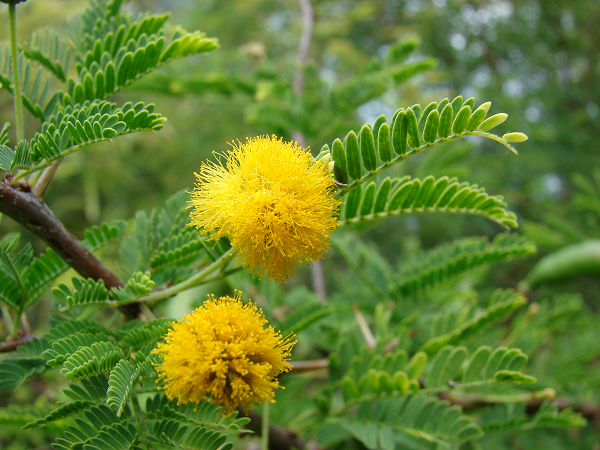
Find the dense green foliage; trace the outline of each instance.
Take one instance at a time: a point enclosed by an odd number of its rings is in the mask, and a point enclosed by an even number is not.
[[[19,36],[17,75],[26,112],[26,139],[16,140],[11,104],[15,90],[9,42],[0,46],[0,163],[8,186],[33,197],[49,168],[59,167],[44,200],[80,240],[81,247],[101,260],[123,283],[84,275],[47,240],[39,239],[4,217],[0,253],[0,301],[7,344],[25,333],[22,345],[3,352],[0,364],[0,444],[4,448],[104,449],[155,448],[219,449],[244,448],[252,439],[248,417],[222,418],[210,402],[178,406],[157,389],[154,366],[161,358],[151,353],[174,319],[203,302],[208,292],[230,294],[235,288],[256,301],[283,336],[294,331],[300,341],[292,356],[299,368],[280,378],[286,389],[278,392],[270,411],[272,423],[326,448],[413,449],[502,449],[541,446],[552,449],[590,448],[600,435],[593,420],[599,410],[598,373],[600,186],[597,152],[590,156],[598,117],[597,50],[581,28],[597,35],[598,6],[556,1],[469,2],[315,1],[309,60],[297,59],[297,42],[302,31],[295,3],[252,1],[195,2],[106,0],[47,2],[48,22],[39,19],[39,1],[31,0],[16,7],[25,28],[60,23],[49,11],[77,13],[68,20],[68,32],[52,26]],[[337,195],[341,199],[340,224],[323,267],[326,283],[310,292],[307,270],[286,285],[257,281],[233,263],[229,241],[209,242],[189,226],[188,204],[193,172],[213,150],[225,150],[224,142],[259,133],[273,133],[311,145],[315,161],[333,164]],[[569,178],[577,190],[570,203],[555,203],[569,197]],[[537,248],[549,254],[535,263]],[[524,222],[524,236],[513,231]],[[133,320],[127,307],[139,308]]]

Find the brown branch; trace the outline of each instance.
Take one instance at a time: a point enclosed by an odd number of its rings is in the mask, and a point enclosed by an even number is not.
[[[98,280],[102,279],[108,289],[125,286],[123,282],[113,273],[109,270],[92,254],[82,244],[54,215],[43,201],[30,192],[24,191],[5,182],[0,182],[0,212],[6,215],[24,227],[47,244],[70,266],[83,277]],[[128,319],[137,317],[139,309],[136,303],[119,307]]]
[[[290,430],[270,424],[269,429],[269,450],[291,450],[295,448],[302,450],[305,448],[303,440],[294,432]],[[259,414],[252,410],[246,413],[239,407],[238,408],[241,417],[248,417],[252,420],[244,427],[254,432],[256,435],[261,436],[262,418]]]
[[[292,367],[291,372],[299,372],[312,371],[326,369],[329,367],[329,359],[319,359],[321,360],[297,361],[291,361],[290,363]]]
[[[39,337],[38,335],[32,333],[30,334],[26,334],[21,337],[17,339],[12,339],[5,342],[0,343],[0,353],[5,353],[15,351],[18,346],[23,345],[27,342]]]
[[[550,400],[557,405],[560,411],[571,407],[573,411],[579,413],[587,419],[592,421],[597,424],[600,424],[600,404],[588,402],[582,402],[576,403],[572,400],[566,397],[550,398],[548,396],[538,395],[540,393],[533,392],[529,400],[525,404],[526,412],[529,416],[537,413],[546,400]],[[491,404],[498,404],[494,402],[485,401],[485,397],[479,398],[460,399],[453,396],[453,391],[448,392],[443,392],[438,395],[440,399],[448,401],[452,405],[460,406],[465,410],[471,410],[481,408]]]

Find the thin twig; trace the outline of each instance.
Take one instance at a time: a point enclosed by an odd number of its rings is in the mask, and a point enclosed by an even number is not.
[[[220,257],[214,262],[202,270],[186,280],[169,288],[153,292],[147,296],[137,299],[136,302],[141,303],[143,302],[151,304],[155,302],[172,296],[180,292],[202,284],[206,277],[218,269],[226,266],[233,257],[235,252],[235,248],[230,248],[227,252]]]
[[[24,140],[24,131],[23,112],[19,74],[16,29],[16,4],[10,3],[8,6],[9,15],[10,37],[11,52],[13,81],[13,89],[15,109],[16,127],[16,135],[17,141]]]
[[[33,330],[31,326],[25,313],[24,312],[21,314],[21,318],[20,322],[25,335],[29,335],[33,334]]]
[[[263,404],[263,409],[261,429],[261,443],[260,450],[269,450],[269,437],[270,433],[269,432],[270,420],[269,416],[270,406],[270,402],[266,400]]]
[[[304,81],[303,70],[308,57],[308,52],[312,35],[313,24],[314,20],[312,6],[309,0],[299,0],[300,5],[302,10],[303,24],[298,53],[298,66],[295,72],[293,87],[294,91],[298,96],[302,91]]]
[[[18,346],[23,345],[27,342],[39,337],[38,335],[31,333],[33,334],[27,334],[17,339],[13,340],[12,339],[8,341],[0,343],[0,353],[4,353],[11,352],[17,349]]]
[[[293,361],[289,363],[292,367],[291,372],[299,372],[312,371],[326,369],[329,367],[329,359],[319,359],[321,360],[297,361]]]
[[[291,450],[294,448],[301,450],[305,448],[304,443],[301,438],[294,431],[277,426],[271,423],[269,426],[269,448],[272,450]],[[246,414],[239,406],[238,409],[241,417],[249,417],[251,420],[245,427],[260,436],[262,435],[262,417],[254,411],[250,411]]]
[[[43,171],[41,175],[36,182],[32,192],[39,198],[43,199],[44,194],[47,187],[63,158],[64,157],[60,157],[55,163],[48,167]]]
[[[361,332],[370,351],[374,350],[376,346],[376,341],[363,315],[359,309],[357,305],[353,305],[353,311]]]

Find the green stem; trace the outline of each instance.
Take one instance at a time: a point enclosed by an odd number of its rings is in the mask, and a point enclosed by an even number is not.
[[[270,402],[266,400],[263,404],[262,426],[261,429],[261,443],[260,450],[268,450],[269,446],[269,433],[270,419],[269,421]]]
[[[190,278],[178,284],[166,289],[152,293],[145,297],[136,300],[136,302],[143,303],[149,303],[151,304],[155,302],[172,296],[180,292],[202,284],[205,278],[210,274],[214,272],[218,269],[225,266],[234,256],[235,249],[231,248],[224,254],[214,262],[198,273]]]
[[[156,315],[154,314],[146,303],[140,303],[140,308],[142,312],[146,317],[148,321],[155,320],[157,319]]]
[[[140,429],[143,434],[145,438],[149,435],[147,426],[144,420],[144,416],[141,409],[137,396],[135,394],[131,396],[132,405],[134,410],[134,412],[140,427]],[[151,443],[146,439],[146,445],[148,450],[153,450]]]
[[[12,335],[13,333],[14,328],[14,324],[10,315],[10,311],[7,305],[3,303],[0,303],[0,308],[2,312],[3,319],[5,323],[8,333]]]
[[[8,4],[9,16],[10,35],[11,47],[11,51],[13,78],[13,90],[15,107],[16,125],[16,133],[17,141],[24,139],[23,110],[22,106],[21,89],[19,76],[16,29],[16,4]]]
[[[21,316],[21,312],[20,308],[17,312],[15,319],[13,328],[12,337],[13,339],[17,339],[18,337],[18,331],[20,326]]]

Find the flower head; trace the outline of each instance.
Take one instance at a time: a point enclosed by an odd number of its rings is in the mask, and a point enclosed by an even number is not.
[[[321,259],[329,244],[327,235],[338,226],[337,212],[340,203],[334,196],[332,175],[328,173],[326,165],[315,163],[309,153],[298,147],[295,142],[286,142],[274,136],[262,136],[249,139],[243,144],[238,142],[226,155],[226,164],[204,163],[201,167],[192,199],[191,225],[195,226],[204,233],[213,232],[212,238],[230,237],[232,245],[237,251],[238,263],[249,268],[260,277],[267,274],[269,280],[285,281],[298,263]]]
[[[223,405],[222,414],[229,416],[239,404],[247,411],[253,403],[274,402],[274,390],[279,387],[277,376],[290,370],[291,366],[287,361],[296,342],[291,340],[294,335],[284,338],[271,326],[264,328],[266,321],[261,310],[253,303],[242,304],[240,291],[232,298],[227,296],[216,299],[212,295],[202,306],[184,317],[184,321],[177,321],[154,351],[162,357],[162,362],[155,366],[160,379],[164,379],[166,396],[171,400],[178,398],[178,404],[198,403],[206,397],[212,398],[216,406]]]

